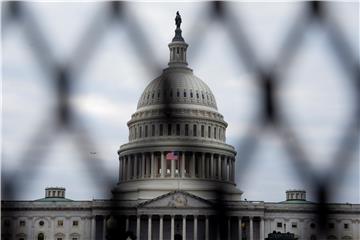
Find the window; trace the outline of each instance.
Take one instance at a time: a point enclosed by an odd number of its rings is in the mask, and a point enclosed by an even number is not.
[[[163,124],[160,124],[159,129],[159,135],[162,136],[163,136]]]
[[[199,98],[199,93],[196,93],[196,96],[198,100]]]
[[[194,124],[193,127],[193,136],[195,136],[196,138],[197,134],[197,125]]]
[[[193,94],[194,93],[190,92],[190,97],[193,98]]]
[[[137,127],[134,128],[135,131],[134,132],[135,138],[137,138]]]
[[[316,226],[315,223],[311,223],[310,226],[313,230]]]
[[[178,89],[177,92],[177,97],[180,97],[180,93]]]
[[[297,228],[297,223],[292,223],[292,228]]]
[[[43,233],[39,233],[37,239],[40,240],[44,240],[45,238]]]
[[[281,222],[277,222],[277,226],[278,228],[282,228],[282,223]]]
[[[176,135],[179,136],[180,136],[180,124],[176,124]]]
[[[173,97],[173,93],[171,88],[170,93],[170,97]]]
[[[211,136],[211,128],[212,127],[208,126],[208,138],[212,137]]]
[[[188,136],[189,134],[189,125],[187,124],[185,124],[185,136]]]
[[[159,100],[160,97],[160,91],[158,91],[158,95],[157,96]]]
[[[183,96],[186,97],[186,91],[184,90]]]
[[[6,227],[10,227],[10,220],[5,220],[4,223],[5,228]]]
[[[154,99],[155,93],[153,91],[152,95],[152,99]]]
[[[63,226],[63,220],[58,220],[57,223],[58,226]]]
[[[155,125],[152,125],[152,131],[151,135],[154,136],[155,136]]]
[[[345,223],[344,225],[344,229],[348,229],[349,228],[349,224]]]
[[[45,225],[44,224],[44,221],[40,221],[39,224],[41,226]]]
[[[78,226],[79,222],[76,220],[72,222],[73,227],[74,226]]]
[[[148,125],[146,125],[145,128],[145,137],[148,137]]]
[[[20,220],[19,223],[19,225],[23,227],[23,226],[27,225],[26,224],[25,220]]]
[[[204,137],[204,125],[201,125],[201,137]]]
[[[142,126],[140,126],[139,129],[139,136],[141,139],[142,135]]]
[[[329,223],[328,226],[329,229],[334,229],[334,223]]]
[[[218,128],[214,127],[214,139],[218,138],[217,137],[217,129]]]
[[[172,125],[170,124],[168,124],[168,136],[171,136],[172,132],[171,129],[172,131]]]

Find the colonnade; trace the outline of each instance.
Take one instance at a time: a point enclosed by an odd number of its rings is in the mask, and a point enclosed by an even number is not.
[[[122,222],[125,232],[133,232],[139,240],[175,240],[175,235],[180,235],[183,240],[187,239],[200,240],[236,240],[240,239],[253,240],[265,239],[264,219],[259,216],[235,216],[227,217],[225,225],[226,226],[225,230],[221,230],[215,216],[211,215],[166,215],[150,214],[148,215],[137,215],[123,216],[126,220]],[[107,218],[103,216],[101,224],[95,224],[95,218],[93,218],[91,239],[95,240],[97,235],[99,239],[99,230],[103,240],[106,239],[106,224]],[[96,226],[102,226],[102,229],[96,229]]]
[[[198,152],[175,152],[176,160],[168,160],[165,155],[170,152],[162,151],[160,152],[147,152],[136,154],[132,154],[121,156],[119,160],[119,181],[126,181],[138,179],[151,178],[193,178],[216,179],[226,181],[234,182],[235,158],[232,156],[222,154]]]

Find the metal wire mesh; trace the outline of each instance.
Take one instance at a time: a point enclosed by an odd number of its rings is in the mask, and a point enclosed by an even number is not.
[[[256,73],[256,85],[261,94],[259,101],[261,112],[254,121],[260,131],[255,136],[250,128],[245,138],[236,145],[241,166],[236,174],[241,176],[251,164],[251,160],[257,150],[262,135],[271,130],[281,139],[290,160],[306,183],[312,187],[316,193],[318,219],[321,227],[325,226],[329,210],[327,203],[332,193],[333,183],[341,181],[344,177],[345,171],[352,161],[358,161],[359,136],[358,132],[360,115],[360,71],[358,57],[351,49],[346,41],[340,28],[328,17],[327,2],[304,2],[304,11],[289,30],[276,60],[269,65],[261,64],[254,51],[256,47],[233,12],[228,9],[231,3],[215,1],[201,4],[206,13],[204,21],[219,24],[227,33],[233,48],[239,60],[238,64]],[[95,178],[99,173],[106,173],[102,162],[88,156],[88,152],[96,152],[98,140],[94,138],[84,126],[83,120],[76,118],[75,110],[69,99],[80,75],[85,72],[96,48],[110,24],[118,23],[128,35],[145,67],[151,72],[159,72],[161,64],[156,61],[148,37],[144,32],[144,28],[130,11],[126,2],[108,2],[104,4],[106,10],[95,16],[92,23],[81,38],[70,59],[64,63],[54,58],[52,49],[37,20],[23,2],[12,1],[2,3],[2,29],[4,37],[14,23],[21,26],[25,36],[25,40],[31,45],[35,58],[42,70],[47,76],[56,102],[53,112],[43,112],[50,117],[46,122],[41,123],[20,160],[20,165],[25,169],[33,169],[32,166],[38,166],[47,161],[48,147],[41,148],[37,146],[49,146],[55,143],[57,137],[61,134],[65,134],[69,136],[81,156],[80,160],[84,162],[88,172]],[[290,66],[298,52],[307,30],[312,23],[316,23],[324,30],[338,60],[339,65],[346,73],[354,92],[353,104],[355,109],[345,123],[346,127],[338,144],[337,150],[333,156],[333,163],[326,173],[320,176],[311,166],[312,156],[304,148],[291,123],[287,118],[281,106],[278,91],[284,81],[281,77],[282,72]],[[2,172],[2,190],[3,198],[14,199],[24,186],[20,186],[17,181],[18,176],[24,172],[15,171],[11,172]],[[201,44],[208,29],[204,28],[198,32],[195,25],[193,35],[189,36],[195,53],[193,58],[200,58],[198,49]],[[110,190],[114,185],[112,177],[104,174],[105,181],[101,183],[101,188]],[[38,172],[32,171],[26,171],[26,178],[30,179]],[[224,212],[219,202],[219,213]]]

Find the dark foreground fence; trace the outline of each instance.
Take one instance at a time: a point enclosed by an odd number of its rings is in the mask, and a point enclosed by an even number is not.
[[[270,128],[283,142],[290,161],[306,183],[315,191],[318,204],[317,212],[320,229],[325,226],[329,209],[326,203],[331,199],[332,189],[335,183],[343,179],[347,166],[351,165],[351,161],[358,161],[360,105],[360,71],[357,53],[349,46],[340,28],[329,16],[326,2],[307,2],[303,4],[304,11],[289,29],[277,59],[269,65],[261,64],[254,51],[256,47],[233,12],[229,10],[229,2],[207,2],[202,4],[207,13],[205,21],[220,24],[227,32],[233,48],[239,60],[236,64],[240,67],[244,67],[256,73],[256,81],[260,94],[261,113],[255,121],[260,131],[260,135],[254,136],[250,129],[245,137],[236,146],[242,166],[238,171],[245,171],[251,163],[251,159],[258,148],[260,137]],[[2,3],[2,32],[4,37],[14,24],[21,26],[26,40],[30,45],[36,60],[52,86],[52,94],[57,102],[53,111],[43,113],[49,116],[48,120],[40,125],[39,129],[29,142],[23,155],[19,161],[24,169],[34,169],[30,166],[38,166],[47,161],[48,148],[41,148],[37,146],[49,146],[54,143],[59,135],[64,133],[69,135],[82,157],[79,161],[84,161],[88,171],[95,179],[100,172],[106,180],[102,188],[110,189],[115,185],[111,176],[106,176],[102,162],[88,157],[88,153],[96,151],[98,140],[94,138],[84,126],[83,120],[75,117],[75,110],[69,99],[77,82],[77,78],[85,71],[88,64],[107,27],[114,22],[120,23],[123,29],[131,39],[133,45],[144,64],[152,72],[160,72],[162,64],[155,61],[153,57],[153,50],[144,31],[144,27],[131,12],[126,2],[106,2],[106,11],[94,17],[93,22],[80,38],[71,58],[66,63],[57,61],[53,56],[53,52],[49,43],[32,11],[27,8],[25,3],[14,1]],[[303,39],[309,28],[313,23],[317,23],[324,31],[334,53],[338,59],[339,66],[348,76],[342,81],[349,81],[353,89],[354,95],[353,100],[354,110],[344,124],[345,128],[338,142],[331,166],[320,177],[310,164],[312,157],[304,148],[292,125],[285,116],[277,93],[284,80],[280,78],[281,72],[289,68],[298,53]],[[8,199],[15,199],[23,187],[17,183],[18,174],[26,175],[22,178],[30,179],[38,172],[32,171],[2,171],[2,197]],[[200,31],[192,31],[193,35],[185,37],[193,40],[191,48],[196,53],[206,34],[207,28]],[[222,216],[221,196],[219,196],[219,216]],[[243,172],[237,172],[238,176]]]

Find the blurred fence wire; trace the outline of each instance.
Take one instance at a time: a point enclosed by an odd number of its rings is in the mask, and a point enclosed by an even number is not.
[[[354,133],[354,129],[359,129],[360,109],[360,68],[356,53],[352,51],[338,25],[328,17],[327,2],[305,2],[305,11],[294,23],[287,34],[277,59],[268,66],[264,66],[256,57],[252,40],[245,32],[244,28],[229,9],[229,3],[216,1],[203,3],[203,7],[207,13],[206,21],[219,23],[226,31],[239,60],[238,65],[243,64],[248,69],[256,73],[257,86],[261,93],[261,103],[262,112],[255,121],[260,129],[260,135],[270,129],[278,135],[284,144],[290,160],[295,165],[298,172],[307,184],[311,185],[317,194],[318,208],[318,214],[320,226],[325,227],[328,211],[327,204],[334,182],[340,181],[344,176],[346,167],[353,161],[357,159],[359,140],[358,132]],[[75,110],[69,100],[70,95],[80,76],[86,69],[87,65],[108,26],[116,22],[127,33],[145,67],[152,72],[159,72],[161,65],[153,59],[153,50],[141,24],[128,8],[126,2],[106,2],[106,11],[96,15],[83,36],[79,39],[78,44],[71,58],[65,63],[57,61],[46,37],[32,11],[27,8],[25,2],[10,1],[2,3],[2,33],[4,37],[14,23],[21,27],[39,65],[47,76],[56,100],[56,108],[51,112],[43,113],[50,116],[49,121],[39,124],[38,130],[29,143],[20,161],[24,169],[29,169],[46,161],[47,148],[39,148],[38,146],[50,146],[60,133],[68,134],[81,155],[90,174],[95,179],[99,173],[106,173],[102,162],[88,157],[88,153],[97,149],[97,142],[85,128],[80,119],[74,117]],[[304,149],[293,127],[284,115],[279,103],[278,89],[281,84],[279,75],[283,69],[287,69],[298,52],[303,38],[310,26],[314,22],[320,25],[324,30],[341,67],[347,74],[355,93],[354,102],[355,110],[345,124],[347,127],[338,143],[337,151],[333,156],[333,164],[326,174],[319,176],[310,165],[311,157]],[[242,166],[240,171],[245,171],[258,147],[259,135],[255,136],[249,131],[245,138],[236,146]],[[5,198],[15,199],[22,186],[17,185],[17,175],[25,172],[2,172],[2,193]],[[200,31],[192,31],[193,35],[188,37],[194,41],[192,47],[197,55],[196,50],[204,39],[207,28]],[[114,186],[110,176],[104,176],[107,180],[104,187],[110,190]],[[30,179],[37,173],[33,171],[26,171],[26,178]]]

